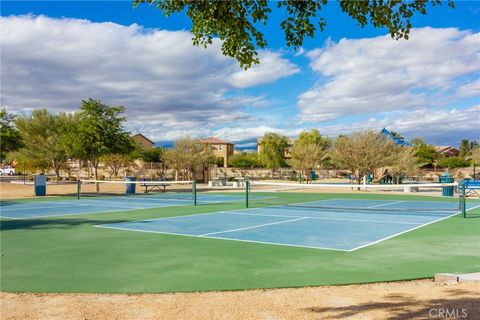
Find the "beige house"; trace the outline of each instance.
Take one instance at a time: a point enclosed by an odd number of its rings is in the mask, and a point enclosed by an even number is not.
[[[234,155],[234,144],[214,137],[210,137],[208,138],[202,139],[199,141],[203,143],[209,145],[214,154],[217,158],[222,158],[223,160],[223,165],[225,168],[228,166],[228,162],[230,158],[230,157]]]
[[[284,151],[284,159],[286,159],[287,160],[292,158],[291,151],[292,153],[292,148],[295,141],[295,139],[289,138],[288,140],[288,144]],[[262,147],[261,144],[261,140],[259,137],[257,140],[257,153],[260,154],[261,152]]]
[[[154,142],[143,135],[141,134],[136,134],[131,137],[140,147],[142,151],[146,151],[155,148],[155,144]]]

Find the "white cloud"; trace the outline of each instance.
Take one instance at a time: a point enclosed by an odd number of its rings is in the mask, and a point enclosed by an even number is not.
[[[258,125],[260,126],[242,127],[227,127],[219,129],[213,131],[213,135],[221,137],[224,139],[232,141],[243,141],[254,140],[268,132],[274,132],[282,134],[288,136],[296,136],[303,130],[298,128],[291,128],[287,129],[264,125]]]
[[[465,109],[459,109],[453,108],[435,110],[424,108],[407,112],[395,113],[391,113],[387,116],[383,117],[372,117],[364,121],[357,121],[346,124],[330,125],[322,126],[319,128],[322,134],[326,134],[331,136],[335,136],[361,130],[373,130],[378,131],[384,127],[398,132],[404,135],[408,138],[412,138],[420,136],[425,138],[430,141],[440,143],[458,143],[461,138],[475,139],[480,140],[480,105],[475,105]]]
[[[458,87],[456,92],[458,96],[463,97],[480,96],[480,79],[477,80],[469,83],[465,84],[459,87]]]
[[[148,30],[136,25],[124,26],[113,23],[96,23],[85,20],[71,19],[55,19],[42,16],[13,16],[0,18],[2,61],[1,81],[2,79],[1,104],[10,110],[18,112],[43,107],[53,111],[69,111],[78,109],[81,100],[90,97],[99,99],[108,104],[126,106],[130,129],[134,131],[142,130],[155,139],[161,139],[185,132],[202,132],[203,128],[212,128],[212,122],[217,125],[234,120],[249,117],[241,111],[246,106],[261,106],[267,104],[264,97],[239,95],[235,88],[258,85],[271,82],[298,72],[298,68],[273,51],[260,52],[262,63],[244,76],[236,61],[221,54],[219,39],[212,46],[206,49],[193,46],[191,42],[192,34],[185,31]]]
[[[254,65],[246,71],[240,70],[232,74],[227,78],[227,82],[234,87],[241,88],[251,87],[260,84],[273,82],[280,78],[287,77],[296,73],[300,72],[300,69],[289,61],[281,57],[280,53],[267,50],[259,53],[260,64]]]
[[[452,28],[444,29],[423,28],[412,30],[410,40],[406,41],[394,41],[388,36],[357,40],[343,39],[336,43],[329,41],[324,48],[311,51],[306,54],[311,60],[310,67],[324,79],[298,97],[298,104],[301,111],[300,118],[305,121],[323,121],[335,119],[344,115],[402,110],[408,108],[418,108],[440,105],[444,99],[442,91],[450,90],[455,83],[457,77],[469,75],[480,70],[480,33],[473,33]]]
[[[335,137],[341,134],[349,134],[354,131],[369,130],[379,131],[384,127],[403,134],[408,140],[419,136],[424,137],[431,142],[441,144],[458,144],[461,138],[475,139],[480,140],[480,105],[476,105],[463,109],[450,108],[433,110],[425,108],[413,110],[406,112],[387,113],[389,115],[382,117],[372,117],[365,120],[358,120],[332,125],[325,125],[317,126],[322,135],[326,135],[331,137]],[[214,134],[235,142],[240,142],[238,146],[248,146],[253,145],[255,140],[268,132],[275,132],[283,134],[289,137],[296,137],[302,130],[308,130],[308,128],[283,128],[261,125],[257,127],[240,127],[236,128],[230,127],[212,131]]]

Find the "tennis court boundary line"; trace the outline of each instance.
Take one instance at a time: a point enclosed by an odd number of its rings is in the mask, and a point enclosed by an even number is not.
[[[105,224],[103,225],[94,225],[94,227],[105,229],[120,230],[125,231],[147,233],[161,234],[166,235],[181,236],[197,238],[204,239],[210,239],[230,241],[243,242],[273,245],[291,247],[311,249],[322,250],[338,251],[343,252],[348,252],[351,250],[343,249],[339,249],[324,247],[319,247],[300,245],[287,244],[281,243],[261,241],[240,239],[232,238],[226,238],[210,236],[205,236],[188,234],[167,232],[160,231],[144,230],[140,230],[118,227],[108,226]],[[146,220],[140,220],[143,221],[148,221]]]
[[[185,205],[170,205],[172,206],[155,207],[151,207],[129,208],[131,209],[122,208],[110,210],[95,211],[76,213],[64,213],[57,215],[49,215],[37,216],[21,217],[23,218],[15,217],[17,218],[1,215],[0,218],[5,218],[17,220],[27,220],[39,218],[60,217],[64,216],[81,215],[89,215],[97,213],[102,213],[121,212],[125,212],[139,210],[156,209],[174,207],[180,207]]]
[[[361,246],[359,246],[349,250],[351,252],[353,252],[366,247],[371,246],[390,239],[401,235],[429,225],[452,217],[459,214],[461,212],[457,212],[455,213],[441,218],[412,228],[389,236]]]
[[[297,245],[251,240],[207,236],[178,233],[166,232],[161,231],[139,230],[127,228],[108,226],[108,224],[94,225],[94,227],[127,231],[145,232],[150,233],[173,235],[200,238],[206,238],[224,240],[257,243],[294,247],[337,251],[348,252],[353,252],[358,250],[387,240],[429,225],[452,217],[459,214],[461,212],[457,212],[452,214],[414,227],[367,244],[350,249],[340,249],[324,247],[320,247]],[[145,221],[156,221],[166,219],[178,218],[216,214],[233,214],[242,215],[242,213],[233,213],[246,210],[250,211],[268,208],[266,207],[257,207],[255,208],[251,208],[245,209],[245,208],[226,211],[208,212],[207,213],[191,214],[184,215],[141,220],[135,221],[131,223]],[[480,207],[480,205],[466,210],[468,211]],[[270,207],[289,206],[287,205],[279,205],[277,206],[270,206]],[[369,222],[369,220],[361,220],[360,222]],[[284,221],[283,223],[292,222],[292,220],[288,221]],[[298,217],[307,219],[309,217]],[[297,221],[302,219],[293,219]],[[326,219],[330,221],[334,219]],[[254,215],[253,213],[248,215]]]

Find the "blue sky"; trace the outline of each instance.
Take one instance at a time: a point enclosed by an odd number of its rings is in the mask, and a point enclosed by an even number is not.
[[[219,41],[206,50],[192,46],[189,21],[182,13],[165,19],[156,8],[143,5],[134,10],[130,1],[57,1],[39,2],[1,1],[1,22],[2,76],[1,105],[10,111],[18,113],[41,107],[54,111],[72,111],[78,109],[81,100],[91,97],[113,105],[127,106],[128,129],[134,133],[140,132],[162,144],[186,135],[197,137],[215,136],[235,142],[241,149],[254,147],[256,138],[269,131],[279,132],[293,137],[304,129],[317,128],[322,133],[333,137],[359,130],[387,128],[401,133],[408,139],[421,136],[431,143],[457,145],[461,138],[480,139],[480,2],[457,2],[455,10],[446,6],[430,8],[427,15],[415,18],[410,40],[393,41],[385,29],[361,28],[333,2],[327,4],[320,14],[327,19],[327,29],[308,40],[298,52],[286,46],[279,25],[285,14],[275,10],[264,29],[269,46],[260,52],[261,64],[246,72],[240,69],[237,62],[220,54]]]

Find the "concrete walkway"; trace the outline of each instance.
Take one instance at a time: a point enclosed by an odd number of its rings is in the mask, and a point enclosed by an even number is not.
[[[442,273],[435,274],[435,282],[447,283],[448,284],[459,282],[480,282],[480,272],[475,272],[477,273],[460,274]]]

